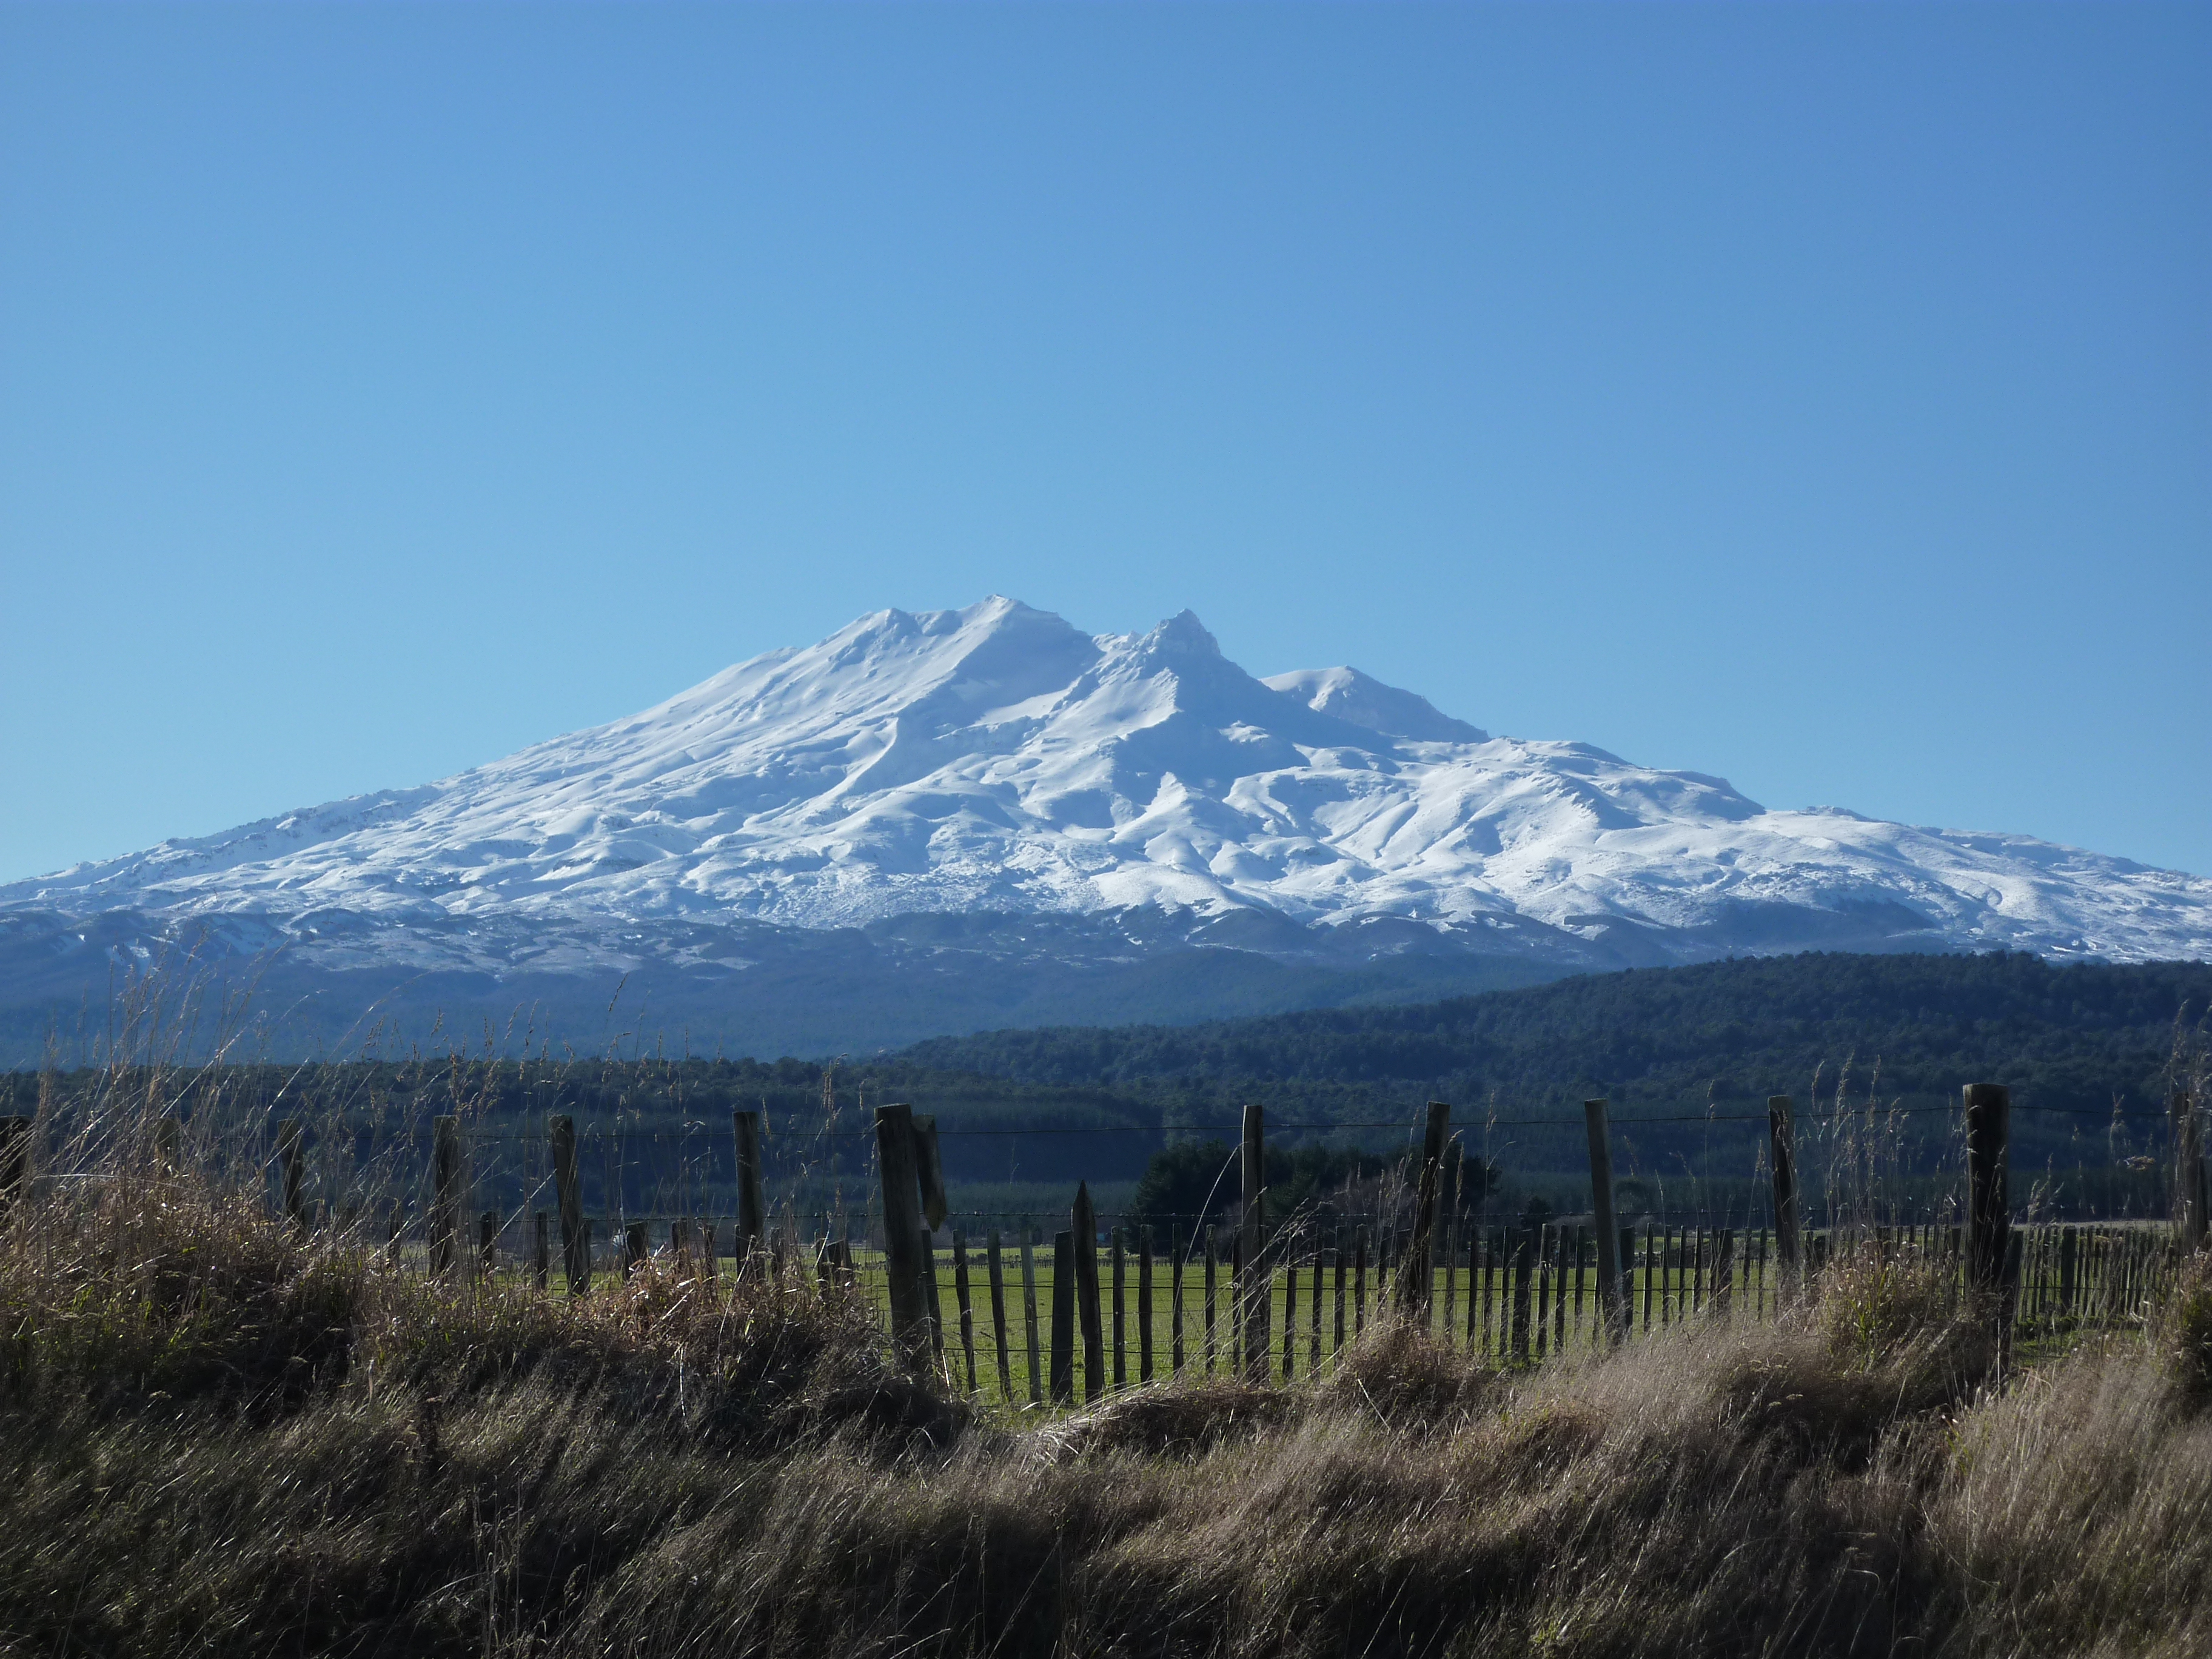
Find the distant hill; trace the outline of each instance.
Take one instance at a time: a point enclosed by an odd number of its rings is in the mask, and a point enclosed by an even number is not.
[[[1520,1157],[1540,1165],[1570,1168],[1578,1158],[1574,1133],[1518,1125],[1526,1117],[1573,1117],[1583,1097],[1608,1097],[1620,1120],[1759,1111],[1769,1094],[1867,1097],[1927,1108],[1948,1104],[1964,1081],[2001,1081],[2014,1089],[2027,1164],[2090,1133],[2105,1152],[2109,1115],[2159,1112],[2179,1020],[2196,1023],[2212,1003],[2212,964],[2051,965],[2031,955],[1934,956],[1810,954],[1573,977],[1549,984],[1421,1005],[1329,1009],[1204,1024],[1005,1031],[921,1042],[903,1055],[922,1067],[978,1073],[1035,1085],[1076,1083],[1163,1102],[1170,1119],[1215,1119],[1242,1099],[1262,1100],[1285,1120],[1405,1118],[1427,1097],[1454,1102],[1456,1122],[1474,1123],[1486,1109],[1511,1121]],[[1676,1148],[1701,1133],[1696,1123],[1645,1132],[1648,1149]],[[2126,1129],[2137,1143],[2156,1126],[2130,1115]]]

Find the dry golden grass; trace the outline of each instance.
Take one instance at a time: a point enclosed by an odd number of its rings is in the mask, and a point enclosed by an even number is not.
[[[628,1284],[574,1302],[513,1283],[442,1284],[391,1268],[375,1239],[300,1231],[269,1215],[253,1159],[228,1159],[222,1103],[196,1114],[179,1173],[157,1171],[163,1077],[119,1070],[53,1167],[94,1177],[45,1183],[0,1224],[0,1651],[58,1654],[917,1655],[2197,1655],[2212,1647],[2212,1275],[2199,1263],[2143,1338],[2100,1338],[2027,1370],[2005,1370],[1988,1318],[1911,1261],[1836,1261],[1816,1302],[1773,1325],[1695,1319],[1608,1356],[1499,1373],[1382,1319],[1325,1376],[1283,1389],[1199,1379],[1133,1390],[1085,1413],[1023,1428],[980,1417],[891,1366],[862,1300],[752,1269],[732,1290],[659,1260]]]
[[[2002,1375],[1984,1326],[1905,1269],[1839,1262],[1819,1304],[1776,1327],[1698,1322],[1600,1360],[1501,1375],[1385,1322],[1325,1380],[1275,1390],[1219,1380],[1152,1387],[1031,1431],[989,1425],[889,1368],[859,1303],[758,1275],[725,1295],[661,1261],[624,1288],[574,1302],[514,1286],[445,1286],[392,1271],[362,1242],[301,1236],[216,1182],[118,1172],[21,1206],[0,1238],[0,1648],[20,1652],[458,1654],[2197,1654],[2212,1648],[2212,1419],[2181,1352],[2201,1317],[2177,1304],[2159,1343],[2111,1338],[2019,1374]]]

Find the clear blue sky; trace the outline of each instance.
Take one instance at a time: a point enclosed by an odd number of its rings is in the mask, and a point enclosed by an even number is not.
[[[410,784],[643,706],[761,649],[811,641],[870,608],[956,606],[1001,590],[1097,630],[1139,629],[1188,605],[1256,673],[1350,661],[1499,732],[1587,739],[1642,762],[1723,774],[1769,805],[1831,803],[1923,823],[2018,830],[2212,874],[2212,8],[1864,7],[548,7],[0,8],[0,879],[373,787]]]

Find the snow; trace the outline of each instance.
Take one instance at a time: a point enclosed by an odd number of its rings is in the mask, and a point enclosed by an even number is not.
[[[563,959],[613,961],[611,923],[742,917],[820,928],[922,911],[1097,912],[1159,905],[1212,915],[1252,908],[1334,929],[1389,916],[1461,934],[1515,918],[1579,940],[1636,935],[1664,960],[1834,939],[2131,960],[2212,956],[2212,882],[2014,836],[1911,828],[1830,808],[1771,811],[1714,776],[1648,769],[1582,744],[1498,738],[1346,666],[1255,678],[1232,663],[1188,611],[1143,635],[1085,635],[1059,617],[998,596],[958,611],[872,613],[812,647],[769,652],[631,718],[562,737],[421,788],[365,795],[0,888],[0,910],[33,907],[80,916],[129,906],[160,916],[255,915],[295,932],[315,913],[345,913],[386,926],[357,929],[402,950],[410,921],[482,918],[528,929]]]

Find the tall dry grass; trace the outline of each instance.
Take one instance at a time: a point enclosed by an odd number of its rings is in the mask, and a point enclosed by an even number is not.
[[[2200,1270],[2148,1340],[2105,1340],[2030,1370],[2006,1372],[1980,1319],[1936,1281],[1872,1259],[1832,1263],[1819,1301],[1775,1326],[1697,1322],[1595,1361],[1506,1375],[1382,1322],[1327,1377],[1280,1390],[1201,1381],[1139,1389],[1090,1413],[1030,1426],[981,1418],[891,1368],[859,1302],[766,1273],[713,1287],[665,1259],[625,1286],[574,1302],[507,1282],[443,1285],[392,1268],[374,1241],[275,1219],[252,1180],[156,1167],[149,1135],[109,1132],[96,1178],[40,1186],[0,1230],[0,1649],[56,1653],[635,1654],[2199,1654],[2212,1649],[2212,1419],[2192,1361],[2211,1301]]]

